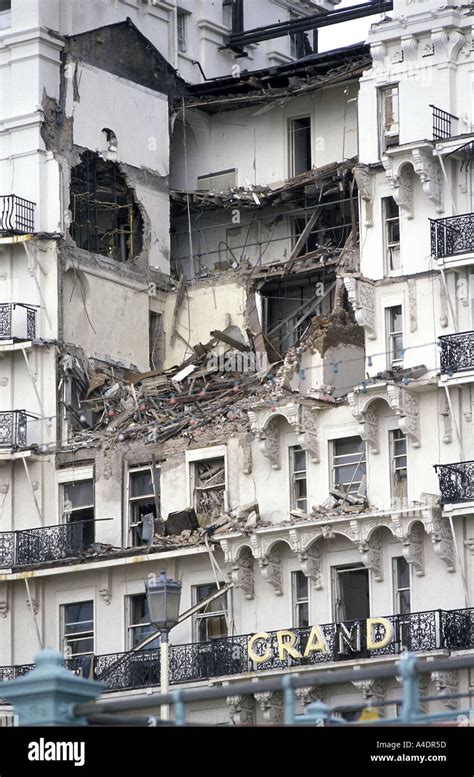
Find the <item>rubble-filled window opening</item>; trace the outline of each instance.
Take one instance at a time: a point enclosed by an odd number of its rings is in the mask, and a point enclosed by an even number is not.
[[[294,177],[311,169],[312,164],[311,145],[311,120],[310,116],[306,116],[298,118],[289,119],[288,124],[289,171],[289,176]]]
[[[149,542],[153,539],[155,521],[159,518],[160,492],[160,469],[156,466],[154,476],[151,466],[129,470],[128,500],[129,504],[129,541],[133,546]]]
[[[291,484],[291,507],[300,509],[307,513],[307,471],[306,452],[299,446],[292,446],[290,450]]]
[[[353,437],[336,439],[331,442],[332,454],[332,488],[344,494],[356,494],[365,480],[366,472],[366,445],[358,435]]]
[[[147,598],[145,593],[141,593],[126,597],[127,630],[128,638],[128,649],[132,649],[149,636],[157,631],[156,627],[150,621],[148,610]],[[150,650],[159,648],[160,644],[160,637],[158,636],[144,646],[143,650]]]
[[[182,53],[186,52],[187,48],[187,22],[188,12],[178,9],[176,18],[177,32],[177,45],[178,51]]]
[[[195,637],[197,642],[204,642],[214,639],[228,636],[228,630],[226,617],[227,605],[227,594],[224,593],[204,606],[195,616]],[[198,585],[193,587],[193,603],[197,604],[218,591],[217,585],[214,583]]]
[[[61,484],[62,510],[64,521],[71,524],[78,523],[80,543],[81,548],[88,548],[94,541],[94,483],[93,479],[85,479]]]
[[[118,163],[102,159],[97,153],[86,151],[81,155],[81,162],[71,169],[70,208],[72,214],[71,235],[79,248],[113,258],[120,262],[130,261],[142,251],[143,220],[133,191],[128,185]]]
[[[198,461],[191,464],[192,469],[191,474],[194,499],[194,506],[197,515],[200,521],[201,526],[205,525],[220,516],[225,511],[225,490],[226,486],[225,475],[225,460],[223,456]]]
[[[399,429],[389,431],[389,443],[391,463],[391,487],[392,497],[401,500],[407,500],[407,439],[405,434]]]
[[[411,593],[410,566],[404,557],[402,556],[392,558],[393,583],[394,597],[394,614],[407,614],[411,612]]]
[[[334,600],[335,620],[339,623],[346,623],[353,620],[364,620],[370,617],[369,576],[368,571],[365,567],[357,565],[338,567],[333,568],[333,582]]]
[[[74,657],[87,656],[94,653],[94,607],[92,599],[63,605],[61,609],[62,637],[63,650],[66,657]]]
[[[399,100],[398,85],[385,86],[379,90],[379,103],[380,129],[380,152],[383,153],[386,149],[399,144]]]
[[[396,305],[386,309],[387,352],[388,358],[388,368],[400,365],[403,361],[404,352],[403,345],[403,318],[401,305]]]
[[[163,364],[163,340],[164,336],[163,327],[163,318],[161,314],[154,311],[149,311],[149,361],[151,370],[157,370],[162,368]]]
[[[309,625],[309,590],[308,579],[302,571],[294,571],[291,576],[292,580],[293,619],[293,626],[296,628],[307,628]]]
[[[400,214],[399,207],[393,197],[386,197],[382,199],[382,207],[385,237],[385,247],[386,267],[388,272],[398,271],[401,267],[400,260]]]

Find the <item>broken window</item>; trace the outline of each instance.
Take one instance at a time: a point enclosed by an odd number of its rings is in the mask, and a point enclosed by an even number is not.
[[[61,611],[63,651],[66,657],[77,657],[91,655],[94,651],[94,611],[93,600],[62,605]]]
[[[290,450],[291,482],[291,504],[292,508],[297,508],[307,512],[307,476],[306,453],[300,446],[292,446]]]
[[[128,620],[127,626],[128,640],[128,649],[131,650],[149,636],[157,631],[156,627],[150,621],[147,599],[145,592],[144,593],[128,596],[126,603],[127,616]],[[160,638],[158,636],[145,645],[143,650],[150,650],[159,648],[160,644]]]
[[[226,614],[227,608],[227,593],[221,595],[204,606],[195,616],[195,629],[196,641],[203,642],[218,638],[226,637],[228,633]],[[194,604],[197,604],[217,592],[218,586],[214,583],[200,585],[194,586],[193,592]]]
[[[352,494],[357,493],[362,484],[366,474],[366,445],[358,435],[353,437],[336,439],[332,441],[332,487],[343,493],[348,493]]]
[[[85,479],[61,484],[62,511],[64,522],[71,524],[77,524],[78,530],[77,538],[78,546],[78,550],[88,548],[94,541],[94,483],[93,479]]]
[[[392,272],[400,269],[400,216],[399,207],[393,197],[384,197],[382,201],[383,217],[385,233],[385,243],[386,265],[388,272]]]
[[[392,85],[380,89],[379,94],[379,112],[381,125],[380,130],[380,150],[382,154],[386,149],[399,144],[399,102],[398,85]]]
[[[407,500],[407,441],[406,436],[400,429],[396,429],[389,432],[391,467],[391,485],[392,497],[402,500]]]
[[[308,116],[290,119],[288,123],[289,170],[290,177],[294,177],[306,171],[311,169],[312,164],[311,151],[311,118]]]
[[[302,571],[293,571],[292,576],[293,617],[293,624],[295,628],[307,628],[309,625],[309,592],[308,579]]]
[[[388,368],[399,365],[403,362],[404,351],[403,346],[403,318],[401,305],[397,305],[386,309],[387,344],[388,360]]]
[[[160,470],[157,466],[154,471],[151,466],[129,470],[129,486],[128,490],[129,512],[129,542],[133,546],[152,541],[155,527],[155,520],[160,517]]]
[[[192,472],[194,503],[195,510],[200,520],[201,525],[205,525],[220,516],[225,511],[225,462],[224,457],[216,457],[209,459],[203,460],[192,463]]]
[[[70,208],[72,214],[71,235],[79,248],[113,258],[121,262],[130,261],[142,251],[143,220],[133,191],[128,185],[124,175],[116,162],[102,159],[98,154],[86,150],[82,155],[80,163],[71,169]]]
[[[154,311],[149,311],[149,361],[151,370],[157,370],[162,368],[163,360],[163,328],[162,315]]]
[[[85,365],[81,360],[68,353],[62,355],[60,363],[62,376],[60,383],[60,387],[62,391],[64,410],[64,419],[67,423],[68,429],[72,431],[77,431],[86,428],[95,426],[95,413],[91,410],[87,409],[87,403],[86,399],[90,386],[89,376]]]

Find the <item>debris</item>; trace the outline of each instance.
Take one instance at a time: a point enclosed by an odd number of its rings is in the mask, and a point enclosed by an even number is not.
[[[165,530],[167,536],[180,534],[189,529],[190,533],[200,528],[194,508],[189,507],[184,510],[177,511],[169,514],[166,520]]]

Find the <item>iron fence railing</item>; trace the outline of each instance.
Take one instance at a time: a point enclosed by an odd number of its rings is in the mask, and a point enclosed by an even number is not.
[[[452,137],[453,133],[453,122],[458,120],[458,117],[431,104],[432,112],[432,124],[433,140],[436,141]]]
[[[36,308],[22,303],[2,303],[0,306],[0,340],[9,340],[13,339],[22,340],[33,340],[36,335]]]
[[[474,461],[465,461],[461,462],[439,465],[435,465],[435,469],[438,476],[441,495],[441,504],[460,503],[474,501]]]
[[[25,410],[13,410],[9,411],[0,411],[0,450],[16,450],[29,448],[33,443],[32,437],[33,435],[33,424],[37,430],[39,419]],[[30,426],[32,434],[30,434]]]
[[[94,522],[90,520],[78,520],[62,524],[0,533],[0,568],[9,568],[17,566],[23,566],[78,557],[93,541],[93,530]]]
[[[440,369],[441,373],[451,375],[455,373],[474,369],[474,330],[465,332],[452,334],[439,337],[440,351]]]
[[[18,234],[30,234],[34,232],[35,203],[13,194],[9,195],[0,195],[0,232]]]
[[[345,623],[346,632],[353,637],[352,647],[340,636],[341,630],[339,624],[333,623],[320,626],[328,651],[315,651],[300,659],[293,659],[287,655],[283,659],[279,658],[277,632],[268,632],[268,639],[256,643],[253,648],[256,654],[262,656],[265,649],[268,653],[268,660],[258,663],[250,658],[248,648],[251,635],[241,635],[199,643],[169,646],[169,671],[171,684],[188,683],[207,680],[214,677],[232,676],[287,668],[289,666],[313,666],[364,658],[374,658],[385,655],[398,655],[407,650],[411,652],[427,652],[444,649],[453,651],[474,648],[474,609],[436,610],[387,616],[393,631],[392,640],[384,648],[368,650],[366,644],[366,622],[362,620]],[[155,648],[150,650],[132,651],[69,659],[69,667],[78,674],[103,682],[107,691],[114,691],[160,686],[160,650]],[[290,630],[297,636],[293,646],[303,656],[311,628]],[[18,671],[26,674],[33,666],[0,668],[0,679],[13,679]],[[373,633],[374,642],[381,642],[385,635],[383,624],[378,624]]]
[[[474,251],[474,213],[461,214],[461,215],[438,219],[430,219],[431,229],[431,254],[436,258],[445,258],[472,252]]]

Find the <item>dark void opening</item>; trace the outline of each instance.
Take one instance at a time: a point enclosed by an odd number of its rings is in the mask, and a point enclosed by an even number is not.
[[[142,251],[143,221],[133,190],[129,187],[118,164],[101,158],[98,154],[87,151],[82,154],[80,163],[71,170],[70,207],[72,218],[70,233],[79,248],[113,258],[121,262],[130,261]]]

